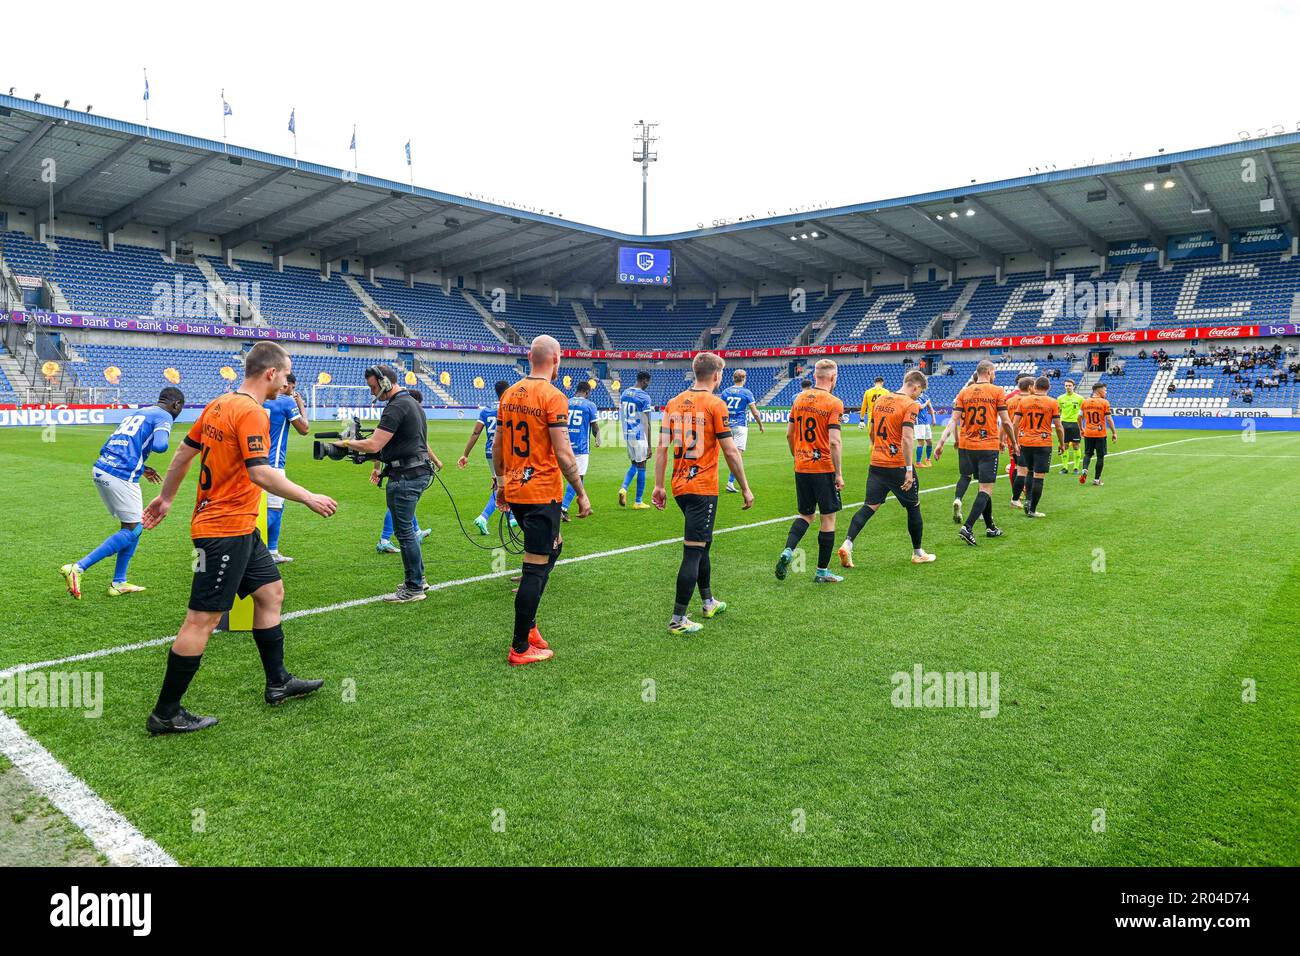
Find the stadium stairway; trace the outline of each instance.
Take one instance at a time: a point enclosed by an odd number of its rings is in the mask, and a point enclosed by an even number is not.
[[[819,345],[826,340],[834,329],[836,324],[835,317],[851,297],[852,292],[847,290],[840,293],[819,319],[815,319],[801,331],[793,343],[801,343],[809,332],[816,331],[808,344]],[[814,322],[822,322],[821,327],[815,330],[811,328]]]
[[[522,344],[522,338],[518,333],[503,316],[494,315],[474,296],[467,290],[461,289],[460,294],[482,320],[484,325],[491,334],[504,344],[513,345]]]
[[[363,306],[363,312],[379,332],[385,335],[395,333],[407,337],[415,337],[412,331],[401,318],[396,311],[388,310],[392,317],[393,328],[389,328],[379,314],[384,311],[369,293],[365,290],[357,279],[352,274],[343,274],[341,277],[344,283]]]

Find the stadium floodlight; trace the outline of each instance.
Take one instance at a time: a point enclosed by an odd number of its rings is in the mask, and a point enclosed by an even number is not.
[[[1148,182],[1143,185],[1143,190],[1149,192],[1155,190],[1156,186],[1154,182]]]
[[[975,216],[976,210],[972,208],[968,208],[966,211],[966,216],[968,217]]]
[[[1168,179],[1163,182],[1163,188],[1167,189],[1171,189],[1175,187],[1176,183],[1173,179]]]
[[[657,151],[651,151],[650,147],[653,142],[657,142],[658,138],[652,134],[659,122],[646,122],[642,120],[635,125],[640,130],[634,141],[640,143],[640,149],[634,152],[633,161],[641,164],[643,180],[643,197],[642,234],[648,236],[648,169],[651,162],[657,161]]]

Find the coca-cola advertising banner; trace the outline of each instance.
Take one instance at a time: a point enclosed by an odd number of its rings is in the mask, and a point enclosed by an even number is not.
[[[1105,332],[1002,336],[904,342],[885,342],[718,350],[718,354],[728,359],[780,359],[891,353],[911,353],[1000,348],[1063,347],[1246,338],[1293,334],[1296,326],[1279,324],[1147,329]],[[466,343],[398,337],[242,327],[147,318],[134,319],[39,312],[0,312],[0,322],[37,323],[53,327],[227,337],[233,339],[359,345],[432,351],[525,355],[528,348],[497,343]],[[691,360],[699,350],[565,350],[563,358],[635,361]]]
[[[746,359],[776,359],[888,353],[922,353],[973,349],[1047,347],[1053,348],[1142,343],[1162,343],[1211,339],[1253,338],[1262,335],[1292,334],[1278,329],[1294,328],[1290,326],[1239,325],[1190,328],[1128,330],[1124,331],[1010,336],[988,336],[975,338],[896,342],[861,343],[832,345],[767,348],[723,349],[717,351],[723,358]],[[692,358],[698,352],[565,350],[564,357],[612,360],[660,360]]]

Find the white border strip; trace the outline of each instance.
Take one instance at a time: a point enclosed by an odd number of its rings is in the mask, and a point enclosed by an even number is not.
[[[99,852],[115,865],[178,866],[177,861],[138,830],[80,779],[70,772],[12,718],[0,711],[0,751],[47,799],[85,833]],[[170,636],[113,647],[46,661],[20,665],[0,671],[0,680],[28,671],[63,665],[167,644],[175,639]],[[569,564],[621,555],[682,542],[683,538],[678,537],[562,559],[556,564]],[[385,594],[318,607],[294,611],[282,616],[285,621],[381,602]],[[429,590],[438,591],[517,574],[517,568],[438,583]],[[717,535],[793,521],[793,514],[716,530]],[[1194,441],[1236,436],[1213,435],[1188,438],[1113,452],[1110,457]],[[952,489],[954,484],[921,489],[922,494]],[[845,510],[861,506],[859,502],[843,506]]]
[[[49,751],[23,730],[14,719],[0,711],[0,751],[31,784],[83,832],[111,864],[119,866],[178,866],[177,862],[157,844],[147,838],[87,785],[58,762]]]

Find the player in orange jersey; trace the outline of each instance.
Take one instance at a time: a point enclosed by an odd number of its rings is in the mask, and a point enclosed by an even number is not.
[[[784,580],[796,547],[810,526],[815,512],[821,517],[818,537],[818,562],[814,582],[819,583],[840,583],[844,578],[829,571],[829,561],[834,548],[836,514],[842,507],[840,493],[843,486],[841,424],[844,412],[843,402],[832,394],[837,378],[837,365],[833,360],[821,359],[814,368],[815,386],[800,393],[791,409],[787,439],[794,461],[798,516],[791,526],[785,547],[778,560],[775,572],[778,580]]]
[[[1036,518],[1046,517],[1037,509],[1043,492],[1045,476],[1050,469],[1053,432],[1057,438],[1057,442],[1063,453],[1065,434],[1061,423],[1060,410],[1057,400],[1048,395],[1050,380],[1043,375],[1033,382],[1031,391],[1018,396],[1012,416],[1017,429],[1017,437],[1021,452],[1018,462],[1016,480],[1022,490],[1029,484],[1028,504],[1024,508],[1025,517]]]
[[[244,378],[238,390],[209,402],[174,455],[158,495],[143,512],[143,527],[153,529],[165,518],[195,457],[200,464],[196,504],[191,521],[194,571],[187,615],[169,652],[160,696],[146,723],[152,735],[198,731],[217,724],[217,717],[193,715],[180,702],[199,668],[208,639],[237,596],[253,598],[253,634],[264,668],[266,680],[264,698],[269,705],[313,693],[324,681],[299,679],[284,669],[284,635],[280,618],[284,592],[280,573],[256,526],[263,492],[300,503],[326,518],[338,509],[334,499],[307,491],[270,465],[269,417],[262,404],[283,392],[291,366],[290,355],[278,344],[262,341],[251,348],[245,359]]]
[[[741,454],[730,432],[728,404],[715,393],[720,384],[725,363],[718,355],[703,351],[692,360],[694,384],[670,400],[664,411],[656,457],[652,504],[661,511],[666,505],[665,479],[669,445],[673,450],[672,494],[685,519],[683,557],[678,571],[674,611],[667,630],[672,634],[693,634],[704,626],[687,618],[688,605],[697,586],[703,603],[703,618],[710,619],[726,610],[727,603],[714,598],[711,587],[711,545],[718,498],[718,453],[723,452],[743,498],[742,510],[752,507],[754,498],[744,473]]]
[[[960,474],[963,482],[973,477],[979,482],[979,492],[970,513],[959,529],[959,538],[970,546],[977,545],[972,529],[975,520],[985,515],[986,537],[999,537],[1004,533],[992,521],[992,492],[997,472],[998,452],[1002,435],[1006,433],[1012,453],[1018,453],[1018,444],[1008,415],[1005,396],[1002,389],[994,384],[995,368],[990,360],[984,359],[977,365],[974,383],[962,389],[955,402],[953,415],[935,451],[936,461],[950,436],[957,435]],[[954,501],[954,518],[960,518],[961,498]]]
[[[854,540],[891,492],[907,511],[907,522],[913,550],[912,563],[930,563],[936,558],[922,549],[923,520],[919,504],[919,482],[914,470],[915,427],[921,406],[917,399],[925,390],[928,378],[919,369],[905,373],[902,387],[898,393],[888,393],[878,398],[872,409],[872,449],[864,504],[853,517],[845,540],[838,553],[842,565],[847,568],[855,567],[852,560]]]
[[[1106,431],[1108,426],[1112,442],[1118,441],[1110,404],[1106,398],[1107,390],[1105,383],[1098,382],[1092,386],[1092,396],[1081,403],[1081,418],[1083,425],[1082,433],[1084,438],[1085,452],[1079,483],[1086,484],[1089,463],[1096,455],[1096,464],[1093,485],[1098,487],[1103,484],[1101,477],[1107,450]]]
[[[561,504],[566,479],[575,492],[579,518],[590,516],[591,508],[568,437],[568,399],[554,384],[562,357],[559,342],[548,334],[535,337],[529,351],[530,374],[507,388],[499,401],[493,459],[497,482],[497,507],[512,514],[524,535],[523,573],[516,593],[513,638],[507,661],[513,667],[549,659],[554,654],[537,629],[536,613],[548,579],[562,551]]]

